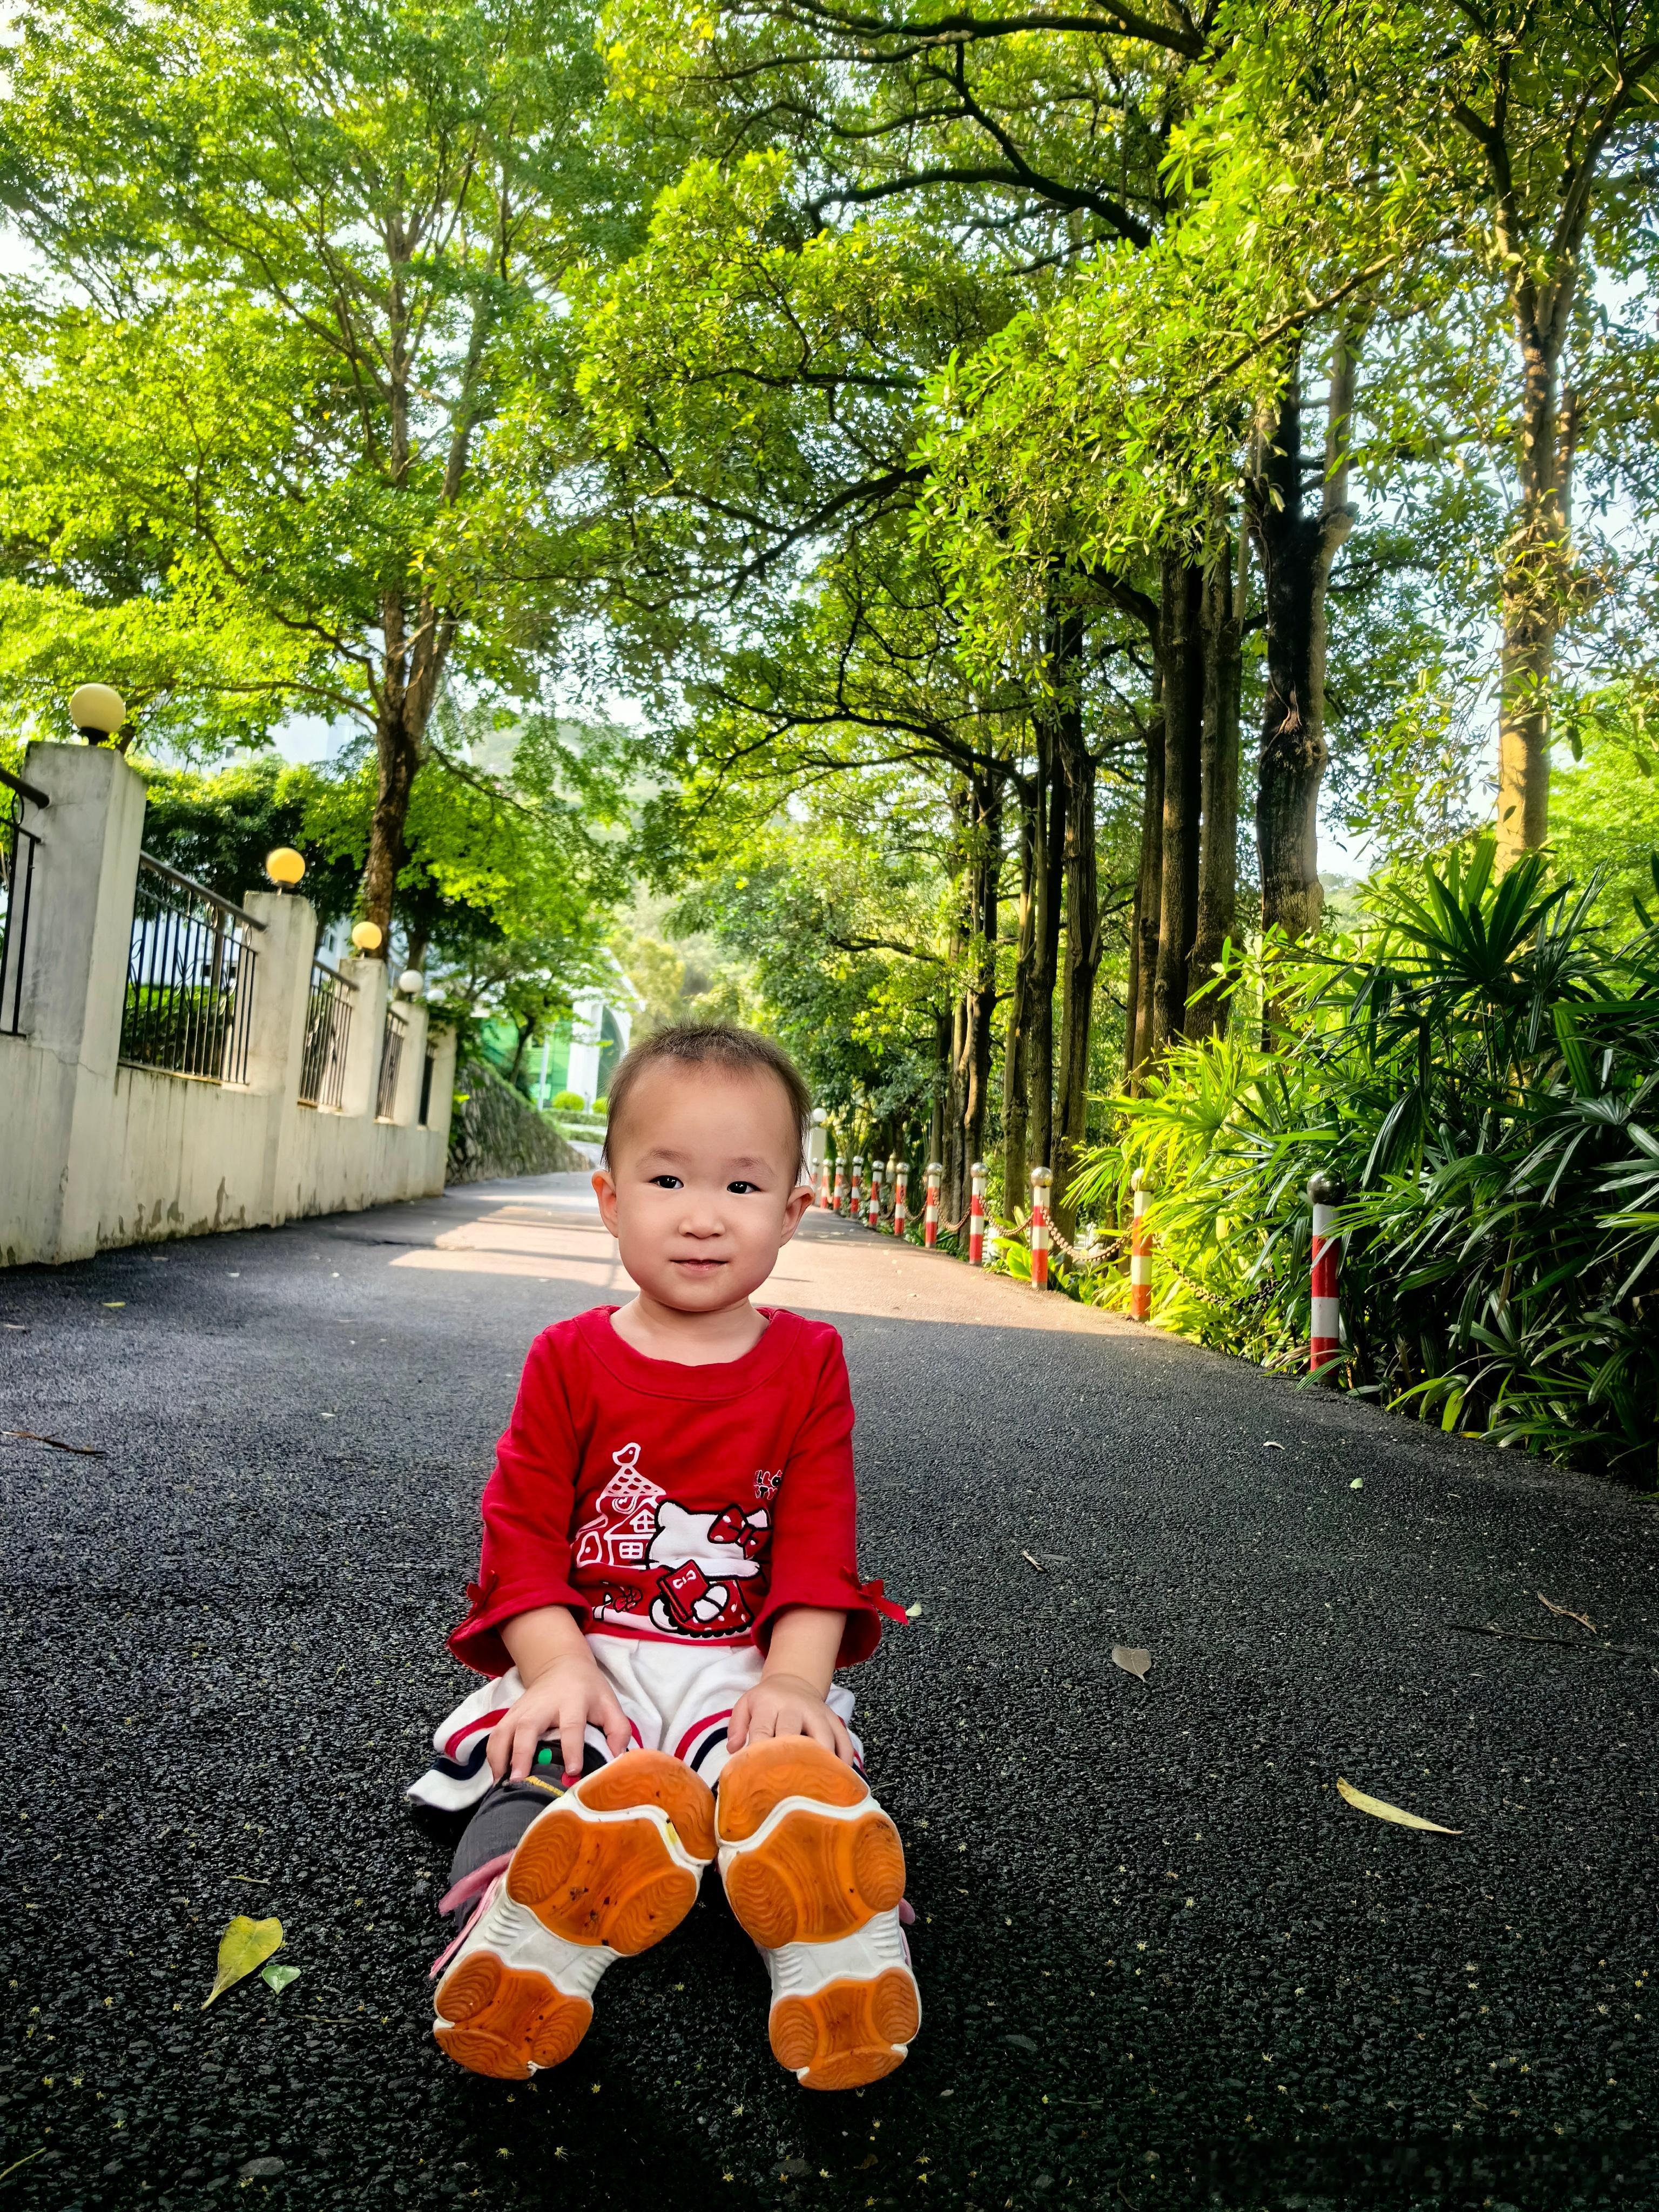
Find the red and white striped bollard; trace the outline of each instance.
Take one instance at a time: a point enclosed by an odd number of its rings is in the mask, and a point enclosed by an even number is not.
[[[908,1165],[907,1162],[898,1162],[895,1169],[893,1230],[894,1238],[902,1240],[906,1237],[908,1227]]]
[[[823,1109],[815,1109],[812,1113],[809,1146],[808,1162],[811,1171],[809,1180],[814,1190],[814,1202],[820,1209],[828,1206],[829,1185],[827,1119]]]
[[[1048,1287],[1049,1261],[1049,1222],[1047,1205],[1052,1183],[1052,1170],[1041,1165],[1031,1170],[1032,1202],[1030,1229],[1030,1236],[1031,1281],[1034,1290],[1042,1291]]]
[[[1149,1196],[1144,1169],[1137,1168],[1132,1176],[1133,1208],[1130,1249],[1131,1319],[1144,1322],[1150,1318],[1152,1298],[1152,1236],[1146,1225],[1145,1217]]]
[[[831,1209],[839,1215],[844,1212],[846,1205],[846,1158],[838,1150],[835,1162]]]
[[[938,1238],[940,1182],[944,1170],[943,1163],[929,1162],[926,1169],[926,1190],[923,1221],[923,1240],[925,1247],[931,1249],[936,1247]]]
[[[1312,1208],[1310,1373],[1316,1377],[1328,1370],[1327,1379],[1335,1381],[1335,1363],[1340,1350],[1339,1285],[1340,1238],[1332,1231],[1333,1212],[1342,1194],[1340,1183],[1322,1171],[1310,1177],[1308,1188]]]
[[[970,1164],[970,1199],[969,1228],[969,1265],[975,1267],[982,1267],[984,1257],[985,1209],[984,1198],[987,1171],[984,1163],[975,1162]]]
[[[860,1217],[862,1208],[862,1157],[856,1153],[852,1157],[849,1203],[850,1217],[856,1221]]]
[[[878,1158],[872,1158],[869,1170],[870,1178],[867,1200],[866,1225],[872,1231],[878,1230],[880,1219],[880,1197],[882,1176],[882,1164]]]

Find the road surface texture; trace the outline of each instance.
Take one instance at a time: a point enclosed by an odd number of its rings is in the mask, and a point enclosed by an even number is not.
[[[2,1420],[104,1455],[3,1440],[8,1656],[3,2211],[130,2206],[746,2208],[1577,2207],[1658,2202],[1655,1689],[1659,1673],[1659,1527],[1650,1506],[1608,1486],[1438,1435],[817,1215],[782,1258],[775,1295],[843,1331],[858,1403],[865,1564],[916,1613],[856,1678],[873,1778],[906,1838],[925,2021],[908,2064],[855,2096],[802,2093],[769,2056],[763,1972],[712,1883],[674,1940],[606,1978],[591,2037],[566,2069],[515,2088],[455,2071],[430,2041],[428,1980],[447,1842],[399,1799],[464,1678],[443,1650],[476,1556],[476,1502],[528,1341],[547,1322],[627,1291],[580,1177],[556,1176],[0,1278]],[[203,2010],[220,1929],[234,1913],[280,1916],[298,1979],[277,1996],[256,1978]],[[1407,1832],[1346,1805],[1338,1777],[1461,1832]],[[1115,1644],[1153,1653],[1145,1684],[1112,1663]]]

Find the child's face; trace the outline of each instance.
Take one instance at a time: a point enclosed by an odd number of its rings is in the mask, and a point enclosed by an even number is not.
[[[734,1074],[701,1066],[659,1062],[644,1070],[629,1096],[622,1127],[614,1133],[611,1160],[592,1176],[603,1220],[618,1243],[622,1265],[641,1291],[665,1308],[690,1314],[710,1313],[743,1302],[764,1281],[811,1201],[811,1187],[799,1182],[796,1122],[783,1086],[767,1073]]]

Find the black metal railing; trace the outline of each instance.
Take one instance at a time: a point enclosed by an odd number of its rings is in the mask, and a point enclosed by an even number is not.
[[[21,1035],[22,990],[36,854],[41,842],[39,834],[23,826],[24,802],[44,811],[50,804],[47,795],[0,768],[0,797],[6,802],[0,811],[0,1034]]]
[[[428,1045],[424,1058],[416,1126],[424,1128],[429,1126],[429,1111],[436,1054]]]
[[[409,1028],[405,1017],[388,1005],[377,1089],[376,1119],[390,1120],[395,1117],[401,1060]]]
[[[319,959],[314,959],[307,1001],[298,1097],[299,1104],[337,1110],[341,1107],[346,1072],[347,1054],[356,986]]]
[[[119,1051],[122,1062],[200,1080],[229,1084],[246,1083],[257,957],[250,933],[265,927],[240,908],[147,854],[141,854],[134,900]]]

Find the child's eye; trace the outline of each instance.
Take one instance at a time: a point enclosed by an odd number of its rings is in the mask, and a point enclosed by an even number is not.
[[[650,1182],[655,1187],[669,1189],[677,1189],[682,1187],[681,1179],[671,1174],[663,1174],[650,1178]]]
[[[750,1182],[739,1179],[730,1182],[727,1187],[730,1192],[738,1194],[746,1194],[758,1190],[759,1187]]]

